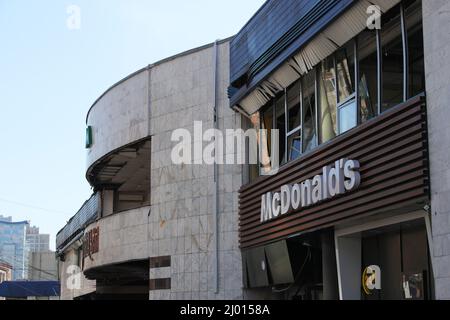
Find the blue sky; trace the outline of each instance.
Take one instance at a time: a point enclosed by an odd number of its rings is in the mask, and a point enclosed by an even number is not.
[[[51,234],[52,248],[55,234],[91,194],[90,187],[84,177],[86,164],[84,144],[85,116],[91,104],[110,86],[127,75],[151,63],[180,52],[233,35],[237,32],[265,1],[261,0],[186,0],[97,0],[75,1],[49,0],[32,1],[26,0],[0,0],[0,215],[13,216],[14,220],[31,220],[32,224],[40,227],[42,232]],[[81,29],[69,30],[66,23],[69,16],[66,10],[71,4],[81,8]]]

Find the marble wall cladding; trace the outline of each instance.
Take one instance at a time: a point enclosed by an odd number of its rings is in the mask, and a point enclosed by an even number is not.
[[[237,206],[238,190],[241,185],[241,165],[220,165],[218,169],[218,203],[219,293],[215,295],[213,286],[214,282],[213,265],[214,261],[213,218],[214,166],[205,164],[177,165],[172,163],[170,158],[172,149],[176,143],[170,140],[173,130],[184,127],[194,136],[194,121],[202,121],[203,130],[213,128],[214,111],[213,106],[214,71],[213,67],[214,47],[209,47],[151,68],[150,103],[152,146],[152,211],[149,221],[149,238],[154,243],[149,248],[149,256],[172,255],[172,286],[170,294],[153,298],[172,299],[219,299],[242,298],[242,285],[241,258],[238,246],[238,217]],[[226,91],[228,84],[228,43],[219,44],[217,105],[218,125],[220,130],[240,128],[240,117],[230,109]]]

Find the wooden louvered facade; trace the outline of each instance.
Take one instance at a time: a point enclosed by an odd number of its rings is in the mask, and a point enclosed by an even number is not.
[[[260,177],[255,181],[241,188],[239,198],[239,227],[241,248],[248,248],[283,239],[298,233],[332,226],[347,219],[388,212],[402,207],[421,209],[429,200],[429,184],[427,138],[426,107],[424,96],[418,96],[343,134],[280,169],[276,175]],[[361,184],[357,190],[295,212],[291,212],[276,219],[264,223],[260,222],[261,195],[270,191],[277,192],[282,185],[297,183],[321,173],[322,167],[342,158],[354,159],[360,161]]]

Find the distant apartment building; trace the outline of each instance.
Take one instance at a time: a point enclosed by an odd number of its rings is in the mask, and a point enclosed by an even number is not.
[[[51,250],[49,249],[50,235],[48,234],[40,234],[39,232],[39,228],[34,226],[28,226],[27,229],[26,239],[29,249],[30,252],[43,252]]]
[[[44,251],[42,252],[30,252],[29,261],[28,276],[28,280],[33,281],[54,281],[58,280],[57,259],[54,251]]]
[[[6,217],[0,216],[0,259],[12,266],[12,280],[26,279],[28,274],[28,259],[29,251],[26,240],[26,232],[29,225],[28,221],[13,222],[11,217]]]

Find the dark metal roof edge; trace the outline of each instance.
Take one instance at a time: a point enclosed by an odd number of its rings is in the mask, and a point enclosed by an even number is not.
[[[266,0],[262,5],[251,17],[237,33],[237,34],[232,37],[231,38],[231,42],[237,38],[241,33],[256,17],[269,3],[272,0]]]
[[[248,83],[245,84],[236,91],[234,95],[229,97],[230,103],[230,107],[233,107],[244,99],[253,91],[257,88],[257,86],[270,76],[280,66],[291,58],[297,52],[302,48],[308,44],[314,37],[322,31],[333,22],[337,19],[347,10],[356,3],[354,0],[350,0],[344,8],[342,8],[340,12],[329,21],[323,24],[320,28],[295,50],[291,50],[290,51],[290,47],[300,38],[298,37],[289,44],[286,47],[283,51],[286,52],[289,51],[288,56],[276,67],[270,72],[263,76],[262,78],[258,79],[258,74],[252,74],[252,80]],[[271,64],[276,57],[272,57],[265,67],[264,68]],[[260,56],[264,56],[268,51],[272,49],[273,45],[267,50]],[[282,52],[277,55],[281,56],[283,52]],[[292,30],[290,30],[286,33],[288,33]],[[283,37],[287,35],[285,34]],[[293,51],[293,53],[289,52]],[[257,81],[253,80],[257,79]]]

